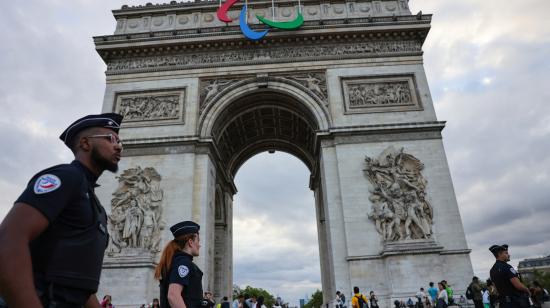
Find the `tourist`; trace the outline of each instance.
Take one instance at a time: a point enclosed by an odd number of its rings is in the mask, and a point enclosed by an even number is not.
[[[483,307],[486,308],[490,308],[490,296],[489,292],[487,288],[482,288],[482,299]]]
[[[232,304],[232,308],[243,308],[244,298],[245,297],[241,294],[239,295],[238,295],[237,299],[234,300]]]
[[[352,307],[355,308],[367,308],[368,306],[368,301],[366,297],[362,294],[361,294],[359,289],[356,285],[354,288],[354,295],[352,298]]]
[[[174,239],[168,242],[162,252],[161,257],[154,274],[155,279],[160,280],[160,306],[164,308],[173,307],[178,307],[197,308],[202,306],[202,273],[198,267],[193,261],[193,258],[199,256],[200,247],[201,247],[199,234],[200,226],[192,221],[183,221],[172,226],[170,229]]]
[[[263,296],[259,296],[257,299],[257,301],[255,305],[255,308],[267,308],[264,304],[264,298]]]
[[[121,156],[122,144],[118,136],[118,132],[123,116],[113,113],[97,115],[89,115],[74,122],[59,137],[73,153],[75,158],[70,164],[57,165],[37,173],[28,183],[26,188],[16,201],[0,226],[0,284],[5,301],[9,307],[48,307],[49,303],[55,302],[58,306],[100,306],[96,293],[98,289],[104,254],[108,241],[106,212],[94,192],[96,182],[105,169],[116,173]],[[18,257],[13,258],[15,251]]]
[[[247,296],[245,295],[245,303],[248,308],[255,308],[256,302],[256,298],[253,294],[250,298],[246,298]]]
[[[370,291],[369,296],[370,304],[370,308],[377,308],[379,307],[378,303],[378,299],[374,292],[375,291]]]
[[[430,296],[431,304],[434,305],[435,305],[437,299],[438,293],[438,289],[434,286],[434,282],[430,282],[429,284],[428,293]]]
[[[112,304],[112,297],[109,295],[105,295],[103,298],[103,299],[100,304],[102,308],[114,308],[114,306]]]
[[[346,298],[344,294],[339,291],[337,291],[336,294],[336,304],[338,308],[345,308],[346,306]]]
[[[492,245],[489,249],[496,259],[495,263],[490,271],[490,276],[498,291],[499,297],[499,308],[517,308],[530,306],[529,299],[526,295],[530,295],[529,289],[523,285],[519,279],[519,276],[517,272],[512,266],[506,263],[510,261],[510,256],[508,252],[508,245]]]
[[[447,293],[447,297],[448,301],[447,300],[448,305],[450,305],[454,304],[454,302],[453,295],[454,291],[450,285],[448,284],[446,280],[442,280],[442,281],[446,287],[445,288],[445,289]]]
[[[495,308],[498,300],[498,292],[494,284],[491,280],[492,279],[488,279],[486,282],[487,288],[489,292],[490,308]]]
[[[229,303],[228,298],[227,296],[224,296],[222,300],[221,305],[220,307],[223,308],[230,308],[231,304]]]
[[[542,306],[543,301],[544,291],[542,287],[537,280],[533,282],[533,286],[531,289],[531,299],[533,303],[533,307],[536,308],[541,308]]]
[[[475,308],[483,308],[482,293],[482,289],[479,282],[479,278],[475,276],[474,276],[468,288],[472,291],[472,299],[474,303]]]
[[[204,294],[203,303],[202,307],[209,308],[214,308],[216,305],[216,303],[213,298],[213,294],[209,291],[206,291]]]
[[[423,287],[421,287],[419,291],[416,293],[417,303],[417,307],[419,308],[423,308],[423,302],[425,299],[426,295],[425,291]]]
[[[438,287],[439,291],[438,297],[435,308],[445,308],[448,306],[449,302],[448,297],[448,293],[446,289],[448,287],[445,285],[445,281],[442,281],[438,283]]]
[[[158,298],[154,298],[151,304],[151,308],[160,308],[160,302]]]

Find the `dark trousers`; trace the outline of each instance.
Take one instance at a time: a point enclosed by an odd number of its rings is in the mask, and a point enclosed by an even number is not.
[[[473,302],[474,300],[474,304],[475,308],[484,308],[484,306],[482,300],[475,300],[474,298]]]

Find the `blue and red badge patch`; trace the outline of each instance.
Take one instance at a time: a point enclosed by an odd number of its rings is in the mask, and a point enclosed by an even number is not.
[[[34,187],[34,193],[37,194],[43,194],[48,193],[54,191],[60,187],[61,185],[61,181],[57,176],[50,174],[44,174],[39,177],[36,181]]]

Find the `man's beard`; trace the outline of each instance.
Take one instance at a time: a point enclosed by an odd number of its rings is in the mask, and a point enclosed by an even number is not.
[[[112,172],[115,173],[118,171],[118,163],[114,163],[105,158],[100,155],[96,149],[97,148],[93,148],[91,152],[91,158],[94,163],[103,170],[107,170]]]

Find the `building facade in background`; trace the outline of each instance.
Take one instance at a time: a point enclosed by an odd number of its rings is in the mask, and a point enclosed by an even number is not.
[[[158,296],[158,282],[153,280],[153,270],[163,246],[171,237],[168,227],[181,220],[193,220],[201,225],[202,252],[197,262],[204,272],[204,290],[213,290],[217,299],[231,295],[233,258],[232,247],[233,196],[238,192],[233,179],[240,166],[249,158],[263,151],[285,151],[301,159],[311,172],[309,186],[315,198],[324,304],[331,304],[337,289],[349,295],[355,285],[363,291],[375,290],[382,306],[390,307],[392,300],[407,298],[430,281],[447,280],[459,295],[474,276],[441,136],[445,124],[437,119],[423,66],[422,46],[430,29],[431,15],[410,13],[407,0],[332,0],[276,1],[253,0],[228,6],[217,1],[200,1],[128,7],[113,11],[116,22],[115,34],[94,37],[97,51],[107,65],[103,112],[120,112],[125,118],[120,134],[126,142],[119,176],[104,176],[98,194],[108,209],[111,238],[106,258],[99,293],[111,293],[120,306],[136,306]]]
[[[535,280],[534,274],[536,270],[537,271],[543,273],[550,273],[550,254],[549,256],[537,258],[526,259],[519,262],[518,267],[518,272],[521,274],[522,278],[531,281]]]

